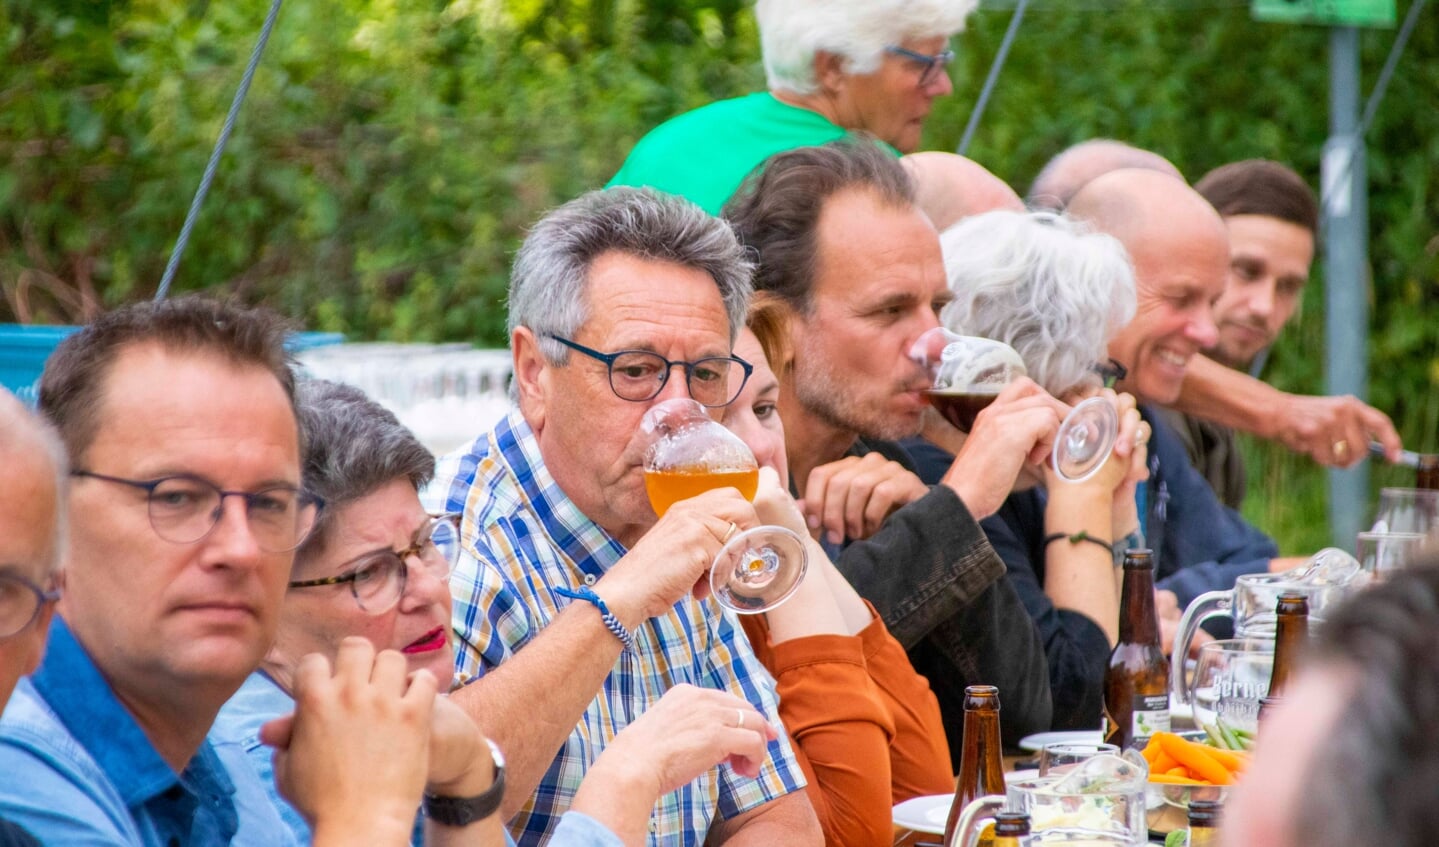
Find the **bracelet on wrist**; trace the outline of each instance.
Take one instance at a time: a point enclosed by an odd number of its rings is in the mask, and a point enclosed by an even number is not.
[[[556,593],[567,598],[587,601],[596,607],[600,613],[602,621],[606,627],[622,644],[625,649],[632,649],[634,641],[633,635],[629,631],[610,610],[604,600],[587,585],[583,585],[575,590],[568,589],[561,586],[554,589]]]
[[[1045,536],[1043,540],[1043,546],[1046,551],[1050,544],[1061,539],[1066,540],[1071,544],[1077,544],[1081,542],[1088,542],[1103,547],[1103,549],[1112,554],[1113,545],[1110,541],[1091,535],[1083,530],[1071,534],[1063,533],[1053,533]]]
[[[423,800],[423,808],[426,816],[435,823],[452,827],[463,827],[488,817],[499,810],[505,792],[505,760],[498,746],[492,740],[485,738],[493,762],[494,774],[491,786],[481,794],[471,797],[438,796],[426,793]]]

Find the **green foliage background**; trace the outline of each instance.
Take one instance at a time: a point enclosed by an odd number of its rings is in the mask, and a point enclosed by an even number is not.
[[[606,181],[641,133],[679,111],[762,87],[754,20],[742,0],[288,0],[178,277],[177,289],[213,288],[278,307],[313,329],[343,331],[353,339],[466,340],[502,346],[507,264],[526,226],[545,209]],[[263,0],[0,0],[0,320],[69,322],[153,292],[269,2]],[[1327,123],[1327,30],[1255,23],[1243,1],[1035,0],[970,154],[1023,191],[1044,160],[1074,140],[1114,136],[1164,153],[1193,178],[1224,161],[1261,155],[1289,162],[1315,180]],[[1439,25],[1432,10],[1422,18],[1370,135],[1372,403],[1391,411],[1410,447],[1439,450],[1439,256]],[[1295,551],[1325,543],[1322,471],[1270,445],[1250,444],[1255,487],[1247,511]],[[956,94],[938,104],[926,131],[926,149],[954,149],[1009,18],[1009,9],[986,6],[957,41]],[[1284,389],[1322,391],[1323,271],[1319,268],[1295,324],[1274,351],[1267,376]],[[1395,32],[1367,30],[1361,38],[1366,85],[1372,84]],[[1408,482],[1405,472],[1378,468],[1375,484]]]

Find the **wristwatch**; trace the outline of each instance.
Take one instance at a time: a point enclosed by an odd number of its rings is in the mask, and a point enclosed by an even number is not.
[[[456,797],[425,794],[423,805],[425,815],[437,824],[455,827],[463,827],[488,817],[498,811],[504,794],[505,778],[505,764],[503,754],[493,741],[487,738],[486,742],[490,750],[494,767],[493,784],[481,794],[470,797]]]

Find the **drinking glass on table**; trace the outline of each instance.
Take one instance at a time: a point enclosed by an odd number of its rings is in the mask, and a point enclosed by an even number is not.
[[[648,442],[644,458],[645,485],[652,506],[661,517],[673,504],[715,488],[732,487],[752,501],[757,492],[760,471],[753,453],[744,442],[708,415],[704,407],[694,400],[676,398],[659,403],[647,412],[641,422],[641,431]],[[775,608],[795,592],[808,566],[804,541],[794,532],[779,526],[760,526],[731,536],[720,550],[710,570],[710,586],[719,603],[738,613],[759,613]]]
[[[1377,580],[1384,580],[1391,573],[1407,565],[1415,556],[1428,536],[1417,533],[1387,532],[1360,532],[1357,537],[1357,557],[1363,570]]]
[[[1028,373],[1019,354],[1009,345],[992,339],[959,335],[939,326],[922,334],[910,349],[909,358],[928,370],[932,387],[925,393],[931,405],[954,426],[966,433],[971,429],[979,412],[992,403],[1007,384]],[[1062,479],[1077,482],[1085,480],[1099,469],[1109,457],[1118,434],[1119,418],[1114,406],[1104,397],[1091,397],[1075,405],[1058,428],[1052,455],[1054,469]]]
[[[1372,527],[1373,532],[1427,534],[1439,526],[1439,490],[1400,488],[1383,488],[1381,494],[1375,521]]]
[[[1100,742],[1087,743],[1065,742],[1058,742],[1044,745],[1039,756],[1038,773],[1040,777],[1058,776],[1095,757],[1103,755],[1120,756],[1120,750],[1116,745]]]

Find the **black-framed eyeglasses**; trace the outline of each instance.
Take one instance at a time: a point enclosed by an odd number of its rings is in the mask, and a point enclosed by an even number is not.
[[[34,623],[44,606],[58,601],[61,592],[57,589],[47,590],[26,578],[17,574],[0,571],[0,641],[4,641],[21,633]]]
[[[411,544],[400,550],[381,550],[365,554],[342,566],[342,573],[336,576],[288,582],[288,588],[295,589],[347,584],[354,600],[361,610],[371,615],[382,614],[395,606],[404,594],[407,584],[411,557],[415,557],[429,574],[440,580],[447,579],[458,557],[459,549],[459,515],[455,514],[432,515],[415,535]]]
[[[908,59],[923,67],[918,82],[920,88],[928,85],[954,61],[956,55],[954,51],[950,49],[943,50],[935,54],[925,54],[895,45],[885,47],[887,53]]]
[[[1118,381],[1124,380],[1127,376],[1127,369],[1117,360],[1110,358],[1105,362],[1097,363],[1092,366],[1092,371],[1100,376],[1105,388],[1113,388]]]
[[[291,485],[275,485],[256,491],[227,491],[196,475],[180,474],[147,480],[135,480],[83,470],[73,470],[70,476],[94,479],[131,487],[146,492],[149,521],[159,538],[178,544],[195,543],[206,537],[218,523],[223,512],[223,500],[228,497],[243,498],[248,527],[259,548],[270,553],[288,552],[299,546],[312,530],[323,503],[321,499]]]
[[[611,388],[618,397],[627,401],[642,402],[652,399],[662,391],[674,366],[684,367],[689,394],[692,399],[707,407],[723,407],[732,402],[740,393],[753,371],[753,365],[738,357],[708,357],[694,361],[670,360],[652,351],[628,350],[611,353],[603,353],[552,333],[545,333],[543,337],[552,339],[567,347],[606,364]]]

